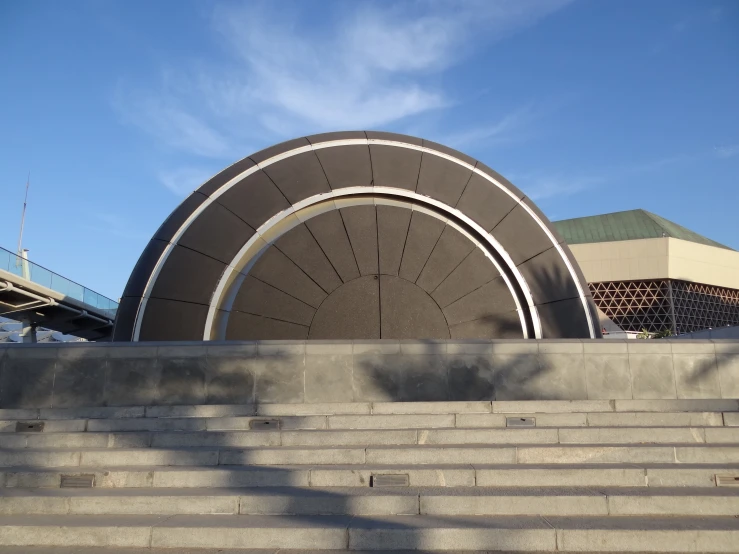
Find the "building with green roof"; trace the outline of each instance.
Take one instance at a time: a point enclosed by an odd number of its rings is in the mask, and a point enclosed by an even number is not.
[[[637,209],[600,215],[583,217],[553,222],[557,230],[565,239],[569,245],[590,243],[659,238],[667,237],[730,250],[732,249],[692,231],[680,225],[645,210]]]
[[[636,332],[646,329],[655,332],[667,329],[676,334],[739,324],[739,252],[662,217],[641,209],[556,221],[553,225],[569,245],[588,282],[596,304],[602,314],[606,329],[612,322],[621,330]]]

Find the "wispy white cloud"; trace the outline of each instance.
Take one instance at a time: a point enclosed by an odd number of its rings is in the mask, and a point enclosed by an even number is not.
[[[470,144],[487,143],[485,144],[511,142],[520,139],[527,126],[537,117],[531,106],[524,106],[506,115],[498,121],[490,124],[475,127],[446,135],[439,140],[445,144],[458,148],[462,148]]]
[[[631,177],[635,177],[704,158],[705,155],[691,155],[687,154],[659,158],[636,163],[627,163],[599,169],[588,174],[575,171],[570,175],[564,175],[560,172],[546,173],[541,172],[516,174],[511,175],[511,180],[529,197],[534,201],[538,201],[571,196],[591,191],[595,188],[605,186],[612,186],[616,181]]]
[[[178,196],[186,196],[206,182],[215,172],[212,170],[199,167],[181,167],[173,170],[161,171],[158,176],[159,180],[165,187]]]
[[[715,155],[720,158],[731,158],[739,155],[739,144],[735,144],[731,145],[725,145],[714,148]]]
[[[241,6],[221,5],[214,15],[215,27],[242,63],[241,77],[209,88],[223,91],[220,101],[237,113],[259,107],[259,123],[277,133],[292,125],[319,130],[354,128],[374,128],[411,116],[450,105],[452,101],[442,89],[427,83],[426,76],[437,73],[458,62],[471,47],[471,42],[484,32],[484,39],[489,42],[503,38],[566,4],[566,0],[512,1],[485,1],[458,3],[443,1],[397,5],[360,4],[325,35],[315,36],[296,26],[273,23],[285,19],[270,17],[250,4]]]
[[[663,157],[636,163],[627,163],[612,168],[609,173],[622,176],[635,175],[654,171],[679,164],[699,159],[701,156],[697,154],[679,154],[679,155]]]
[[[140,241],[150,239],[150,233],[146,233],[139,231],[135,225],[125,218],[117,214],[92,210],[92,218],[97,221],[96,225],[85,224],[84,228],[99,232],[103,232],[116,237],[126,239]]]
[[[649,51],[651,55],[656,55],[661,53],[676,42],[681,37],[687,36],[686,31],[690,30],[697,26],[714,23],[720,19],[723,13],[723,8],[720,6],[714,6],[708,10],[702,9],[696,10],[684,16],[679,20],[673,22],[656,43],[651,47]]]
[[[334,19],[328,18],[318,31],[303,24],[299,9],[305,9],[303,4],[288,5],[268,3],[218,4],[212,14],[212,31],[224,48],[224,58],[163,71],[160,82],[137,88],[120,86],[114,102],[126,121],[148,133],[162,143],[183,152],[209,158],[230,159],[243,155],[247,144],[264,143],[306,133],[344,129],[381,128],[408,118],[454,105],[456,101],[441,84],[438,75],[458,63],[476,46],[498,41],[530,25],[568,4],[571,0],[471,0],[461,3],[448,0],[433,0],[401,3],[345,3]],[[504,136],[527,118],[526,109],[493,123],[457,133],[451,140],[458,144]],[[189,167],[160,174],[160,180],[175,193],[182,193],[183,183],[198,172]]]
[[[567,176],[555,173],[551,174],[530,173],[526,174],[511,175],[512,180],[528,197],[537,202],[553,198],[559,198],[572,196],[584,192],[606,181],[602,176]]]
[[[144,93],[128,90],[124,91],[124,87],[119,85],[114,96],[113,104],[122,117],[124,123],[132,125],[149,134],[159,141],[177,150],[190,154],[209,157],[223,157],[230,152],[229,140],[220,132],[205,121],[183,108],[172,94],[165,89],[156,94]]]

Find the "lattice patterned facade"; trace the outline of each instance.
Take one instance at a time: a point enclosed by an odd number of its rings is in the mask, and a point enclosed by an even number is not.
[[[658,332],[667,328],[677,334],[730,325],[739,325],[739,290],[677,280],[666,280],[608,282],[590,283],[590,287],[595,303],[600,310],[624,330],[638,332],[645,328],[651,332]]]

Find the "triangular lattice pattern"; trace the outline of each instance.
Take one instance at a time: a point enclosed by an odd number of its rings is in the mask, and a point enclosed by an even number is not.
[[[725,288],[683,281],[672,281],[672,292],[675,309],[676,329],[678,333],[690,332],[710,328],[724,327],[730,325],[739,325],[739,290]]]
[[[624,330],[638,332],[645,328],[651,332],[658,332],[664,329],[670,329],[677,334],[730,325],[739,325],[739,290],[675,280],[655,280],[651,281],[630,281],[591,283],[589,286],[595,302],[600,310]]]
[[[672,328],[668,296],[669,288],[666,280],[658,281],[631,281],[591,283],[590,288],[597,307],[615,323],[626,331],[639,331],[644,328],[654,332],[667,328]]]

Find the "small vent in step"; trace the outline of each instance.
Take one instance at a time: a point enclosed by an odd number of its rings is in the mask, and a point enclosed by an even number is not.
[[[23,422],[19,421],[16,424],[16,432],[21,432],[25,433],[34,432],[43,432],[44,428],[44,421],[27,422]]]
[[[374,488],[381,487],[409,487],[409,474],[383,474],[381,475],[371,475],[370,480],[370,487]]]
[[[718,475],[718,473],[715,477],[717,487],[718,486],[739,486],[739,475]]]
[[[249,428],[252,430],[276,430],[280,428],[280,419],[253,419],[249,421]]]
[[[506,417],[506,427],[536,427],[536,419],[532,417]]]
[[[94,474],[77,474],[75,475],[62,475],[60,487],[63,488],[90,488],[94,487]]]

